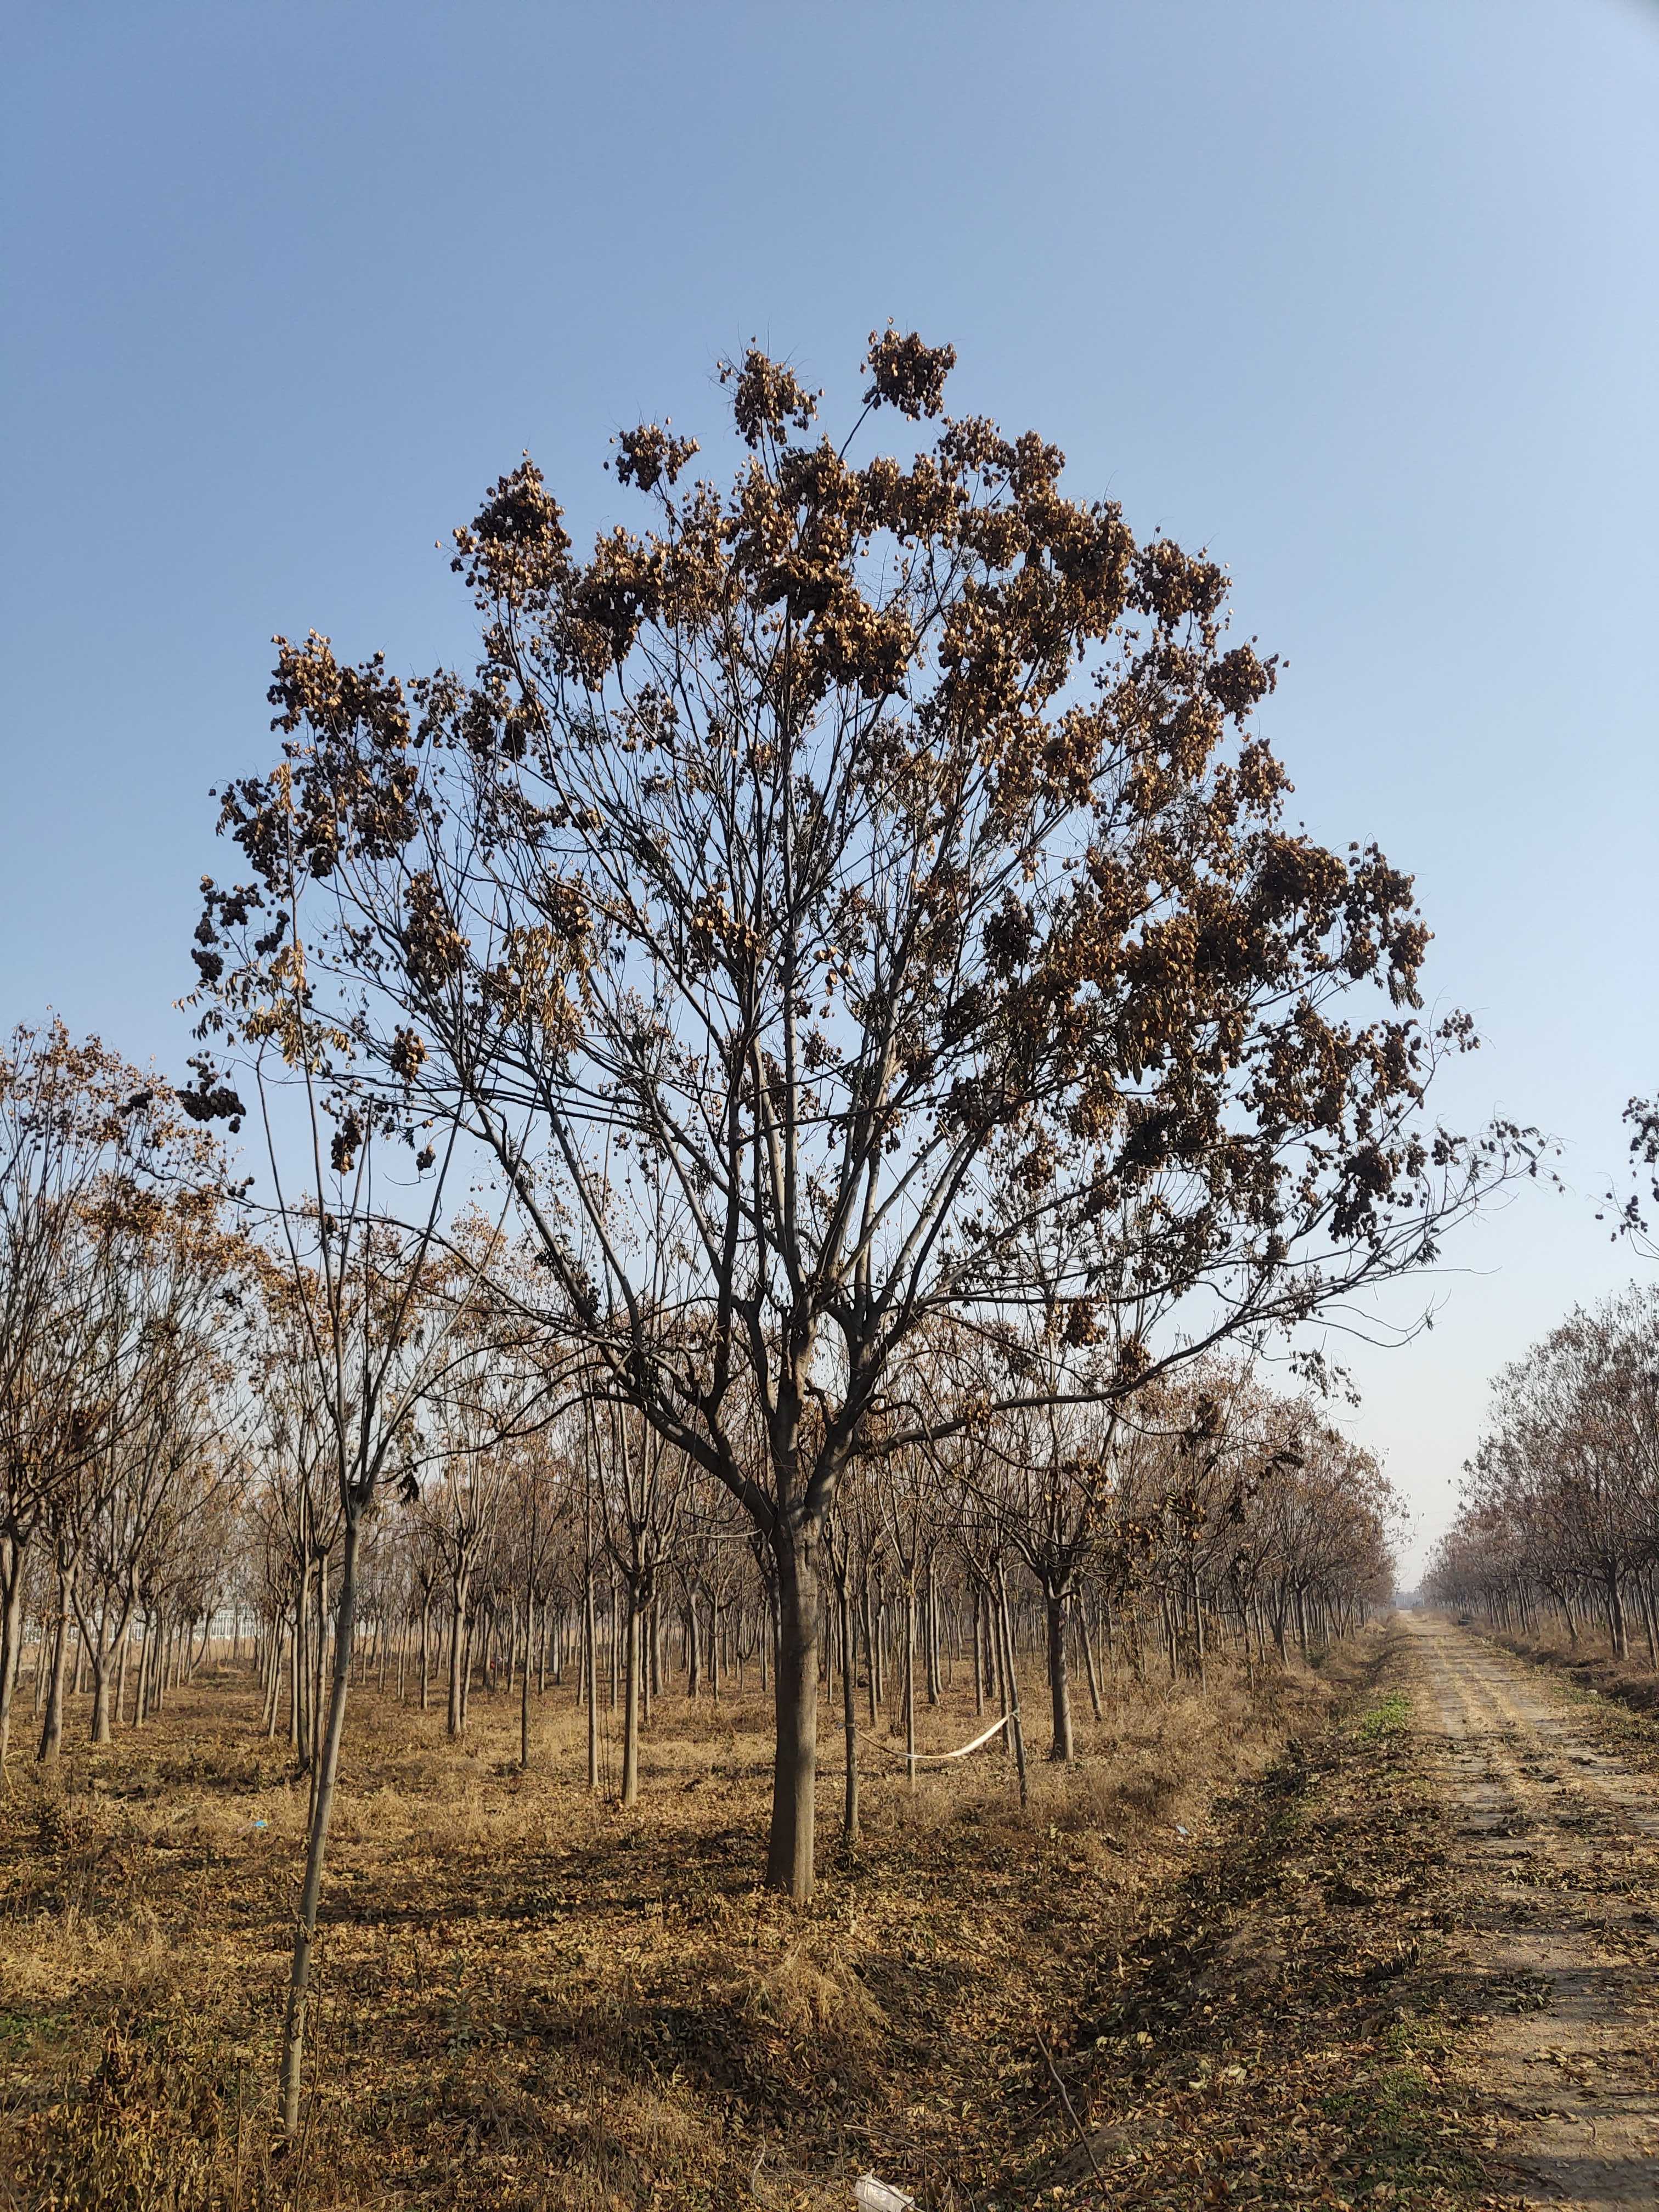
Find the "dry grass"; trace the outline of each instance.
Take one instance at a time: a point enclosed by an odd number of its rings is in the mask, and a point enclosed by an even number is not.
[[[872,2165],[946,2209],[994,2177],[1018,2126],[1037,2032],[1063,2039],[1083,1996],[1198,1846],[1215,1793],[1259,1771],[1329,1699],[1317,1676],[1273,1677],[1251,1690],[1223,1670],[1210,1691],[1119,1688],[1101,1725],[1081,1722],[1082,1765],[1067,1772],[1037,1765],[1023,1813],[1007,1762],[992,1753],[908,1787],[885,1761],[868,1761],[866,1842],[852,1855],[836,1844],[838,1737],[825,1725],[821,1893],[805,1913],[757,1890],[770,1760],[762,1706],[663,1700],[646,1745],[643,1802],[630,1813],[586,1794],[580,1720],[567,1688],[538,1710],[532,1772],[516,1772],[516,1705],[480,1696],[469,1741],[447,1745],[441,1719],[356,1692],[329,1868],[307,2130],[293,2148],[272,2134],[273,2056],[306,1806],[283,1749],[260,1741],[249,1684],[229,1674],[194,1686],[145,1730],[97,1753],[78,1746],[52,1778],[18,1760],[0,1814],[0,2199],[77,2211],[353,2207],[846,2207],[851,2175]],[[970,1698],[958,1692],[927,1720],[927,1740],[946,1745],[974,1732]]]

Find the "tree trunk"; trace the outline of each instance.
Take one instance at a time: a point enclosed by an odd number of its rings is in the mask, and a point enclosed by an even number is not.
[[[9,1753],[11,1715],[21,1654],[23,1577],[27,1553],[24,1543],[13,1538],[6,1542],[3,1561],[3,1575],[0,1577],[0,1770],[3,1768]]]
[[[843,1665],[842,1670],[845,1764],[842,1834],[845,1844],[856,1844],[860,1838],[860,1780],[857,1751],[856,1674],[854,1644],[854,1617],[849,1593],[843,1589],[839,1601]]]
[[[319,1559],[315,1622],[315,1650],[308,1701],[310,1717],[310,1808],[314,1814],[319,1768],[320,1739],[324,1726],[325,1705],[325,1686],[329,1679],[328,1666],[329,1575],[326,1557]],[[348,1668],[350,1656],[349,1650],[346,1655]]]
[[[1009,1724],[1007,1733],[1011,1735],[1016,1760],[1021,1806],[1029,1802],[1026,1762],[1016,1668],[1012,1623],[1002,1570],[999,1565],[997,1571],[998,1620]]]
[[[449,1660],[447,1733],[452,1739],[460,1737],[465,1723],[463,1696],[466,1657],[465,1644],[467,1592],[465,1579],[458,1577],[452,1583],[453,1610]]]
[[[778,1644],[773,1674],[775,1726],[774,1789],[765,1881],[768,1887],[785,1893],[799,1904],[809,1901],[813,1890],[818,1667],[822,1624],[821,1586],[816,1533],[796,1532],[781,1522],[771,1539],[777,1577]]]
[[[914,1793],[917,1786],[915,1715],[916,1604],[914,1582],[906,1584],[904,1612],[906,1645],[902,1686],[908,1785]]]
[[[530,1717],[532,1659],[532,1639],[533,1632],[533,1611],[531,1599],[526,1593],[525,1616],[525,1638],[522,1673],[520,1686],[520,1766],[521,1771],[527,1771],[530,1765]]]
[[[1097,1670],[1089,1628],[1086,1597],[1080,1593],[1078,1602],[1078,1623],[1093,1718],[1097,1724],[1103,1720],[1103,1712]]]
[[[639,1743],[646,1623],[644,1608],[635,1584],[627,1585],[625,1612],[623,1682],[623,1740],[622,1800],[623,1806],[635,1806],[639,1797]]]
[[[1044,1590],[1047,1627],[1048,1667],[1051,1698],[1052,1742],[1048,1758],[1054,1763],[1071,1764],[1074,1754],[1067,1653],[1066,1649],[1066,1601],[1065,1594]]]
[[[1190,1591],[1192,1625],[1192,1638],[1196,1674],[1201,1689],[1206,1686],[1206,1656],[1204,1620],[1196,1568],[1193,1568],[1190,1578]]]
[[[50,1674],[48,1677],[45,1715],[37,1756],[40,1763],[54,1763],[60,1755],[63,1728],[69,1620],[71,1608],[73,1570],[70,1570],[62,1577]]]
[[[110,1664],[113,1650],[105,1649],[100,1639],[92,1656],[93,1711],[91,1720],[90,1738],[94,1745],[106,1745],[112,1741]]]
[[[1610,1572],[1607,1577],[1607,1617],[1615,1656],[1621,1662],[1628,1658],[1628,1638],[1626,1613],[1620,1578],[1616,1572]]]
[[[264,1733],[268,1739],[275,1736],[281,1696],[285,1628],[278,1614],[272,1620],[269,1634],[270,1654],[266,1699],[264,1718]],[[142,1680],[142,1645],[140,1674]]]
[[[596,1792],[599,1787],[597,1653],[597,1621],[593,1578],[591,1565],[586,1576],[584,1612],[584,1655],[586,1696],[587,1787]]]
[[[937,1585],[934,1559],[930,1552],[927,1566],[926,1600],[927,1701],[931,1707],[939,1704],[941,1687]]]
[[[299,1763],[303,1767],[309,1763],[309,1744],[306,1713],[306,1686],[309,1678],[306,1658],[309,1631],[311,1562],[307,1557],[303,1565],[299,1587],[295,1596],[295,1617],[289,1658],[289,1737]]]
[[[280,2094],[283,2128],[290,2137],[297,2131],[307,1995],[325,1847],[334,1794],[347,1698],[356,1601],[359,1524],[355,1517],[347,1517],[336,1621],[336,1640],[325,1723],[316,1761],[307,1859],[301,1897],[281,2056]]]

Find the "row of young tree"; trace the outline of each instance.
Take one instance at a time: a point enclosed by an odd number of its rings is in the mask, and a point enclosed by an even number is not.
[[[1529,1133],[1502,1125],[1462,1139],[1427,1115],[1435,1068],[1475,1041],[1465,1018],[1419,1018],[1427,932],[1406,878],[1365,842],[1332,852],[1284,819],[1289,780],[1255,723],[1277,665],[1229,635],[1224,572],[1163,536],[1137,541],[1115,502],[1066,496],[1056,447],[944,408],[955,352],[890,330],[871,338],[861,410],[838,439],[816,429],[819,395],[755,347],[723,368],[738,451],[729,481],[687,477],[696,443],[651,422],[618,435],[610,466],[645,510],[580,558],[549,486],[528,459],[495,485],[452,550],[480,618],[477,666],[397,679],[377,655],[351,665],[320,635],[277,646],[275,763],[218,794],[242,881],[205,884],[194,948],[200,1054],[179,1098],[113,1075],[98,1170],[159,1219],[184,1221],[176,1120],[255,1126],[264,1164],[238,1198],[216,1152],[206,1218],[245,1228],[211,1291],[247,1317],[234,1390],[201,1386],[203,1433],[241,1436],[276,1574],[264,1645],[311,1755],[313,1807],[283,2058],[283,2119],[295,2126],[310,1942],[370,1559],[430,1567],[464,1716],[468,1662],[528,1632],[541,1569],[581,1516],[584,1627],[600,1551],[617,1571],[633,1662],[699,1541],[752,1577],[726,1617],[767,1667],[776,1739],[766,1881],[800,1900],[812,1892],[820,1705],[872,1607],[950,1664],[971,1617],[1003,1655],[1035,1606],[1064,1743],[1070,1644],[1085,1622],[1164,1626],[1176,1664],[1358,1604],[1382,1573],[1374,1473],[1299,1413],[1243,1412],[1253,1361],[1434,1259],[1445,1231],[1536,1157]],[[30,1433],[15,1462],[7,1559],[20,1606],[38,1496],[70,1645],[93,1547],[57,1504],[56,1446]],[[123,1566],[97,1633],[121,1650],[147,1584]],[[430,1534],[391,1539],[399,1492]],[[864,452],[874,420],[898,422],[897,452]],[[517,1607],[493,1561],[520,1545]]]
[[[68,1655],[93,1685],[93,1736],[106,1741],[125,1686],[131,1630],[143,1621],[149,1630],[135,1692],[140,1711],[155,1697],[160,1623],[200,1620],[216,1578],[205,1534],[230,1502],[236,1455],[227,1419],[238,1370],[234,1285],[241,1275],[245,1245],[227,1225],[228,1190],[219,1147],[181,1115],[169,1094],[94,1042],[77,1045],[58,1022],[16,1033],[0,1060],[0,1761],[8,1753],[23,1639],[33,1608],[42,1643],[34,1669],[41,1759],[55,1758],[62,1737]]]
[[[1468,1467],[1457,1520],[1438,1548],[1423,1589],[1431,1601],[1473,1611],[1508,1632],[1534,1633],[1546,1623],[1560,1626],[1574,1642],[1588,1626],[1604,1629],[1617,1656],[1626,1659],[1634,1637],[1644,1639],[1650,1663],[1659,1668],[1659,1290],[1647,1285],[1571,1316],[1496,1380],[1488,1429]]]
[[[1211,1652],[1230,1647],[1250,1667],[1330,1642],[1389,1597],[1391,1496],[1374,1462],[1322,1419],[1319,1408],[1217,1369],[1143,1410],[1163,1423],[1128,1438],[1109,1473],[1063,1443],[1042,1462],[1011,1456],[1033,1441],[1012,1431],[950,1455],[896,1457],[847,1486],[826,1534],[827,1569],[836,1596],[820,1688],[842,1687],[848,1833],[855,1832],[860,1714],[905,1735],[907,1760],[917,1759],[916,1706],[936,1706],[959,1666],[981,1712],[992,1692],[1022,1764],[1027,1729],[1017,1689],[1036,1662],[1053,1760],[1075,1756],[1073,1705],[1079,1666],[1097,1718],[1103,1679],[1121,1668],[1203,1678]],[[671,1678],[693,1699],[769,1685],[778,1649],[778,1603],[766,1556],[726,1492],[626,1413],[601,1419],[591,1401],[538,1433],[483,1449],[453,1448],[369,1516],[358,1570],[356,1673],[422,1711],[442,1708],[452,1738],[465,1733],[471,1690],[481,1681],[520,1698],[521,1761],[531,1762],[531,1698],[567,1686],[589,1712],[588,1786],[598,1787],[600,1712],[621,1732],[621,1800],[638,1796],[640,1736]],[[272,1431],[253,1440],[239,1478],[185,1486],[138,1561],[139,1619],[116,1624],[114,1696],[92,1695],[94,1741],[154,1710],[169,1677],[164,1650],[188,1673],[231,1620],[258,1668],[264,1732],[286,1735],[301,1771],[313,1767],[332,1634],[342,1535],[337,1499]],[[62,1731],[56,1628],[65,1614],[58,1552],[44,1545],[33,1562],[35,1708],[58,1683],[60,1721],[41,1740],[41,1756],[55,1756]],[[90,1688],[112,1655],[97,1613],[71,1650],[71,1686]]]

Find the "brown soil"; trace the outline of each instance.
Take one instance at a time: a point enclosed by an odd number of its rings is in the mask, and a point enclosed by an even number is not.
[[[1493,1644],[1434,1615],[1407,1619],[1422,1684],[1417,1694],[1419,1723],[1442,1729],[1437,1765],[1459,1813],[1463,1890],[1452,1957],[1468,1979],[1468,2008],[1484,2026],[1464,2063],[1495,2118],[1499,2160],[1526,2203],[1585,2209],[1659,2204],[1659,1805],[1652,1731],[1583,1699]]]

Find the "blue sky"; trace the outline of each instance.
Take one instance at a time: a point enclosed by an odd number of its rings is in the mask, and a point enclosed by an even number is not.
[[[55,1007],[131,1055],[180,1067],[196,880],[217,864],[208,786],[267,758],[269,636],[319,628],[343,651],[422,667],[468,651],[467,611],[434,544],[527,447],[585,526],[605,513],[605,441],[641,414],[714,427],[714,360],[755,336],[830,389],[849,389],[867,331],[891,318],[959,348],[952,401],[1064,447],[1075,493],[1118,496],[1133,526],[1207,545],[1234,573],[1239,622],[1290,662],[1267,719],[1310,828],[1333,840],[1374,837],[1419,880],[1440,1002],[1472,1007],[1490,1042],[1448,1089],[1452,1116],[1509,1112],[1559,1133],[1577,1200],[1527,1195],[1458,1241],[1432,1335],[1402,1352],[1356,1356],[1366,1401],[1355,1421],[1433,1528],[1476,1432],[1487,1374],[1577,1299],[1629,1278],[1589,1201],[1620,1164],[1624,1100],[1659,1083],[1659,7],[1646,0],[1016,0],[749,5],[99,4],[15,9],[0,127],[6,201],[0,1021]]]

